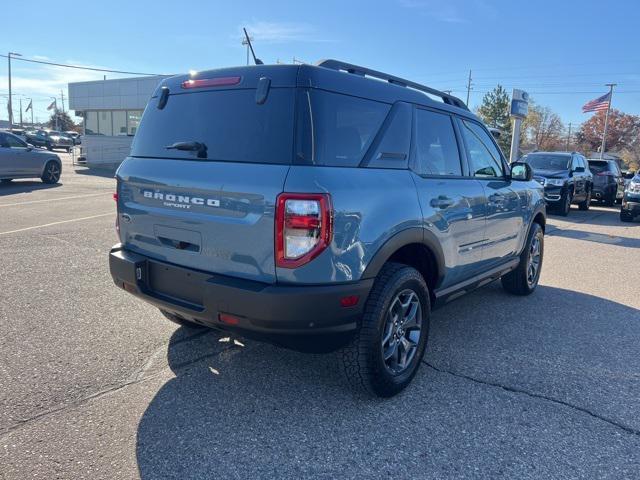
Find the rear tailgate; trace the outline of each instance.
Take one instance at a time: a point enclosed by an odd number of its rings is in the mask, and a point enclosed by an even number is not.
[[[295,69],[255,68],[205,72],[195,79],[205,79],[194,88],[187,77],[169,79],[163,83],[146,108],[129,157],[118,170],[120,236],[125,248],[162,261],[200,270],[270,283],[275,282],[274,237],[274,214],[276,198],[282,191],[293,153]],[[265,100],[265,77],[270,79]],[[162,89],[170,91],[163,100]]]

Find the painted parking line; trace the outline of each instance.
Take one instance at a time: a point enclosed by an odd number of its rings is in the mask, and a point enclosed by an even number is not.
[[[64,200],[83,198],[93,197],[98,196],[105,196],[106,199],[110,195],[106,192],[102,193],[87,194],[71,196],[55,198],[29,201],[14,203],[0,204],[0,207],[5,207],[25,205],[30,204],[43,203],[47,202],[47,203],[55,201]]]
[[[86,220],[92,219],[109,216],[113,216],[115,220],[115,212],[106,213],[90,216],[61,221],[40,225],[35,226],[27,227],[20,229],[2,232],[0,232],[0,235],[4,235],[26,231],[41,228],[63,224],[68,223]]]

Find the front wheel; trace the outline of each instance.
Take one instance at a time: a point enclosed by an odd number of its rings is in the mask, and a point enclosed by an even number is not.
[[[558,213],[562,216],[568,216],[570,210],[572,199],[570,192],[566,192],[561,198],[559,209]]]
[[[542,265],[544,249],[544,233],[541,226],[537,223],[533,223],[531,227],[525,247],[520,256],[520,261],[516,269],[503,276],[501,281],[504,289],[510,293],[518,295],[530,295],[535,289],[539,281]]]
[[[388,263],[381,270],[370,293],[360,326],[350,343],[338,353],[341,357],[343,370],[350,383],[356,388],[381,397],[390,397],[402,391],[411,381],[417,372],[423,356],[428,336],[430,313],[430,304],[428,288],[421,274],[415,269],[404,264]]]

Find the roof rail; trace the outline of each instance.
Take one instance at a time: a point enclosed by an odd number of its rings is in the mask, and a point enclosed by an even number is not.
[[[348,63],[333,59],[320,60],[316,65],[322,67],[332,69],[338,71],[343,71],[362,76],[367,76],[383,80],[395,85],[406,87],[421,91],[441,98],[444,103],[455,106],[462,109],[469,110],[467,106],[461,99],[438,90],[395,76],[378,71]]]

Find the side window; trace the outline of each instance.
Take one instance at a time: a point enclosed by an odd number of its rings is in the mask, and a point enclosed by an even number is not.
[[[425,175],[451,175],[458,176],[462,175],[460,156],[452,122],[452,118],[448,115],[420,109],[416,109],[415,168],[417,173]]]
[[[0,147],[3,148],[9,148],[9,145],[7,139],[7,135],[3,133],[0,133]]]
[[[482,127],[475,123],[465,120],[461,120],[462,131],[468,151],[473,175],[477,177],[503,177],[504,173],[502,161],[500,152],[491,139],[489,135]]]
[[[15,137],[11,135],[5,135],[6,142],[10,148],[25,148],[26,146],[22,141]]]

